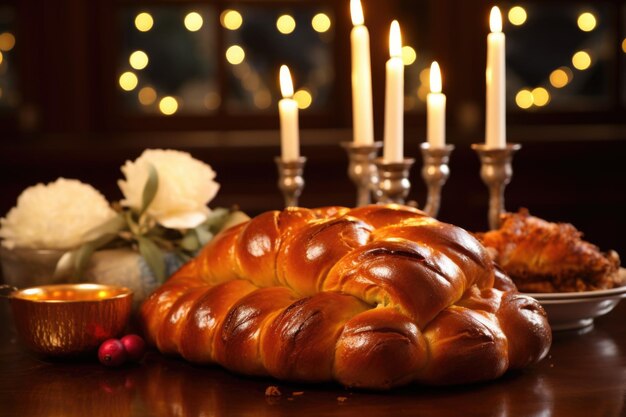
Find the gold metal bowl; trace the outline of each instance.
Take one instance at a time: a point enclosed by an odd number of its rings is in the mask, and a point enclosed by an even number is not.
[[[47,285],[19,290],[12,293],[10,299],[17,331],[25,345],[34,352],[48,356],[73,356],[95,351],[104,340],[118,336],[124,331],[131,313],[132,293],[128,288],[93,284],[68,284],[64,285]]]

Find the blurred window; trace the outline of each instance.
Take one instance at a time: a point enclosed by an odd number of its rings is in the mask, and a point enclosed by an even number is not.
[[[546,1],[510,4],[502,10],[506,17],[505,30],[507,37],[507,97],[510,109],[520,111],[555,112],[564,111],[575,112],[608,109],[612,106],[614,95],[614,81],[612,76],[617,56],[612,40],[614,36],[610,3],[600,1],[588,2],[560,2],[551,4]]]
[[[279,98],[278,71],[281,64],[290,66],[296,88],[295,98],[301,108],[312,112],[327,111],[334,85],[334,42],[335,18],[331,7],[309,3],[289,5],[254,2],[220,7],[192,3],[124,8],[120,18],[121,45],[117,59],[118,96],[126,114],[198,115],[222,114],[240,115],[275,113]]]
[[[278,82],[278,70],[283,63],[290,67],[296,90],[294,96],[301,109],[322,110],[329,104],[335,76],[332,49],[334,38],[334,16],[331,11],[320,6],[308,6],[264,8],[256,6],[245,6],[224,11],[221,20],[226,32],[226,55],[228,79],[228,95],[226,106],[229,113],[256,113],[270,110],[275,111],[276,104],[281,97]],[[227,17],[234,13],[238,13],[242,20],[241,26],[229,29]]]
[[[216,34],[216,11],[214,7],[184,5],[186,6],[157,6],[128,8],[123,11],[121,19],[122,45],[119,52],[117,77],[120,98],[126,111],[132,113],[146,113],[170,115],[175,114],[207,114],[213,112],[219,107],[220,95],[218,84],[218,54]]]

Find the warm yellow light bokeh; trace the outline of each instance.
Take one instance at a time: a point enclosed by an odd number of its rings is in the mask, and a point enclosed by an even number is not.
[[[148,65],[149,61],[148,55],[144,51],[138,50],[132,53],[129,58],[129,62],[132,68],[139,70],[143,69]]]
[[[135,26],[138,30],[142,32],[146,32],[150,30],[153,26],[154,23],[153,18],[150,14],[146,12],[142,12],[137,15],[135,19]]]
[[[428,93],[430,92],[429,89],[429,85],[427,84],[421,84],[418,89],[417,92],[418,99],[423,102],[425,102],[427,98]]]
[[[252,73],[252,72],[241,78],[241,82],[244,88],[249,91],[254,91],[258,90],[261,84],[261,80],[258,74],[256,73]]]
[[[585,32],[589,32],[595,29],[597,22],[596,18],[593,13],[587,12],[583,12],[585,13],[580,14],[577,21],[578,26],[581,30]]]
[[[203,18],[199,13],[195,12],[190,12],[185,16],[184,20],[184,24],[187,29],[192,32],[195,32],[201,29],[203,25]]]
[[[233,65],[239,65],[244,61],[245,57],[245,52],[241,46],[237,45],[232,45],[227,49],[226,54],[226,58],[229,63]]]
[[[542,87],[538,87],[532,90],[533,101],[533,104],[539,107],[542,107],[548,104],[550,100],[550,95],[548,91],[544,88]]]
[[[138,84],[138,80],[137,76],[132,72],[128,71],[122,74],[119,78],[119,84],[122,89],[126,91],[131,91],[135,89]]]
[[[272,102],[272,98],[270,92],[267,90],[261,90],[255,93],[254,92],[253,100],[256,107],[260,109],[266,109],[270,107]]]
[[[0,50],[5,51],[9,51],[13,49],[15,45],[16,39],[15,41],[15,37],[12,33],[8,32],[3,32],[5,33],[0,34]]]
[[[235,30],[239,29],[242,25],[243,21],[242,15],[236,10],[230,9],[223,11],[220,17],[220,21],[223,27],[229,30]]]
[[[204,106],[209,110],[215,110],[220,107],[221,101],[221,97],[219,93],[215,92],[210,92],[205,95],[204,100]]]
[[[402,59],[405,66],[408,66],[412,64],[416,61],[417,55],[415,49],[410,46],[407,45],[402,47]]]
[[[154,88],[150,87],[145,87],[141,88],[138,94],[138,99],[141,104],[145,106],[151,105],[155,102],[157,98],[157,94]]]
[[[4,57],[1,51],[0,53],[0,63],[1,65],[4,59]]]
[[[534,98],[532,92],[526,89],[524,89],[519,91],[516,95],[515,99],[516,103],[519,107],[523,109],[527,109],[531,107],[532,106],[534,102]]]
[[[178,104],[177,100],[173,97],[169,96],[167,96],[160,100],[159,105],[159,110],[165,115],[169,115],[167,116],[174,114],[178,109]]]
[[[550,74],[550,82],[553,87],[558,88],[562,88],[566,86],[571,80],[571,72],[567,67],[562,67],[555,70]]]
[[[572,59],[572,63],[575,68],[579,70],[585,70],[589,68],[591,64],[591,58],[589,54],[585,51],[578,51],[573,55]]]
[[[293,17],[289,15],[281,15],[276,22],[276,26],[279,32],[283,34],[288,34],[292,33],[295,29],[296,23]]]
[[[313,28],[316,32],[322,33],[326,32],[330,29],[331,25],[331,21],[329,17],[324,13],[317,13],[313,18],[311,23]]]
[[[430,77],[430,67],[426,67],[420,71],[419,78],[421,83],[429,87]]]
[[[508,18],[511,24],[518,26],[522,25],[526,22],[527,18],[527,12],[523,7],[519,6],[514,6],[509,10],[508,14]]]
[[[417,97],[413,95],[405,95],[404,100],[404,110],[407,111],[411,111],[416,108],[417,101]]]
[[[626,52],[626,38],[624,38],[624,40],[622,42],[622,49],[625,54]]]
[[[297,103],[299,109],[305,109],[309,107],[312,103],[312,96],[310,92],[304,89],[303,89],[296,91],[293,97],[294,99]]]

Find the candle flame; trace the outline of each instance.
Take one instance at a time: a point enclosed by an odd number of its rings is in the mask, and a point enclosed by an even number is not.
[[[438,63],[435,61],[431,63],[430,74],[430,91],[433,93],[441,93],[442,89],[442,78],[440,68]]]
[[[496,6],[495,6],[491,9],[490,16],[490,29],[492,33],[497,33],[502,32],[502,15],[500,9]]]
[[[390,30],[389,47],[391,57],[402,57],[402,41],[400,27],[398,21],[394,20],[391,24]]]
[[[280,66],[280,87],[283,98],[290,98],[294,95],[294,91],[293,84],[289,68],[285,65]]]
[[[351,16],[354,27],[355,26],[364,24],[364,19],[362,6],[360,0],[351,0],[350,4]]]

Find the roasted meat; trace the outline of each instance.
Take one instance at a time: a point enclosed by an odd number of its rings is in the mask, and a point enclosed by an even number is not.
[[[613,288],[624,284],[620,275],[620,262],[618,254],[613,251],[602,253],[597,246],[582,240],[582,234],[572,224],[552,223],[530,215],[527,209],[522,209],[517,213],[508,213],[503,215],[501,229],[477,235],[486,247],[493,248],[494,259],[513,280],[520,290],[526,292],[565,292],[586,291]]]

